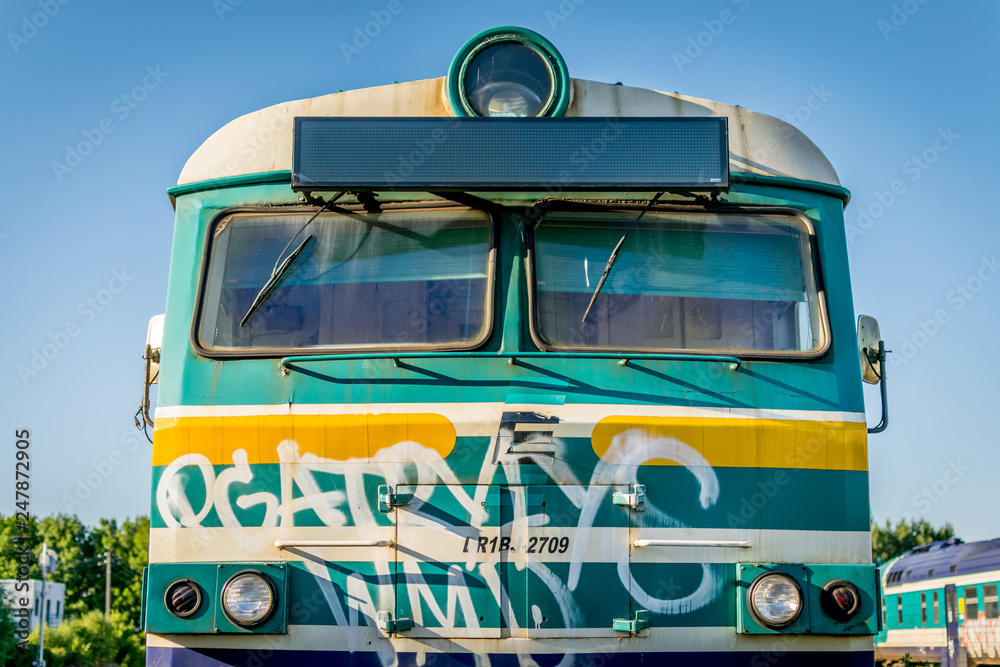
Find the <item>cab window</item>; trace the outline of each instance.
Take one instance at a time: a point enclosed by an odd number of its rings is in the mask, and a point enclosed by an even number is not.
[[[604,213],[553,212],[541,218],[533,233],[534,312],[533,331],[543,346],[552,349],[591,349],[734,353],[750,355],[815,356],[824,352],[829,340],[825,306],[814,263],[814,237],[808,219],[798,214],[648,212],[636,225],[637,211],[611,211]],[[601,289],[597,288],[613,250],[624,235],[625,239]]]
[[[421,209],[375,213],[343,211],[323,213],[302,230],[313,213],[236,212],[220,216],[212,225],[196,333],[197,344],[210,353],[231,354],[388,348],[466,349],[480,344],[488,335],[492,276],[492,222],[485,212],[467,209]],[[286,258],[307,238],[307,242],[271,292],[241,325],[253,302],[271,276],[279,257]]]

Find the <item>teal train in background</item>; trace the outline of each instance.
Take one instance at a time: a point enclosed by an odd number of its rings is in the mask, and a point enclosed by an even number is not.
[[[709,100],[574,79],[554,45],[532,31],[507,27],[480,33],[461,48],[445,77],[338,93],[276,105],[236,119],[204,141],[168,192],[176,212],[166,312],[150,324],[143,414],[154,433],[150,564],[143,583],[149,666],[393,665],[872,665],[882,605],[870,546],[867,441],[862,381],[884,382],[884,352],[874,320],[863,316],[855,329],[843,213],[849,197],[824,154],[797,129],[775,118]],[[159,383],[155,416],[149,414],[149,384]]]
[[[966,667],[973,665],[1000,664],[1000,600],[997,595],[1000,584],[1000,539],[969,543],[957,538],[920,546],[885,564],[882,568],[884,630],[876,638],[877,658],[885,661],[898,660],[909,654],[912,660],[940,664],[946,667]]]

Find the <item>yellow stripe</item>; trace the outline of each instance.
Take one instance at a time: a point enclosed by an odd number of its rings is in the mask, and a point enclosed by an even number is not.
[[[357,414],[353,415],[332,415],[166,418],[156,420],[152,463],[156,466],[167,465],[184,454],[202,454],[213,464],[233,464],[233,452],[241,449],[247,452],[248,463],[278,463],[277,445],[286,440],[294,440],[298,445],[300,454],[310,453],[323,458],[340,461],[351,459],[370,460],[378,451],[403,442],[415,442],[437,451],[443,458],[453,450],[456,440],[455,427],[446,417],[436,414]]]
[[[609,460],[612,440],[627,431],[636,429],[629,437],[630,443],[666,437],[681,441],[698,452],[714,467],[760,467],[867,471],[867,432],[865,423],[754,419],[672,418],[614,416],[603,419],[596,425],[592,437],[593,450],[603,459]],[[647,463],[651,465],[679,465],[674,462],[655,458]]]

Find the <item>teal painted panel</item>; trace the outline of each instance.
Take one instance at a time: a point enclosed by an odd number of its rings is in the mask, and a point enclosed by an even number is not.
[[[737,631],[746,634],[779,634],[854,635],[872,636],[878,633],[877,609],[876,604],[878,582],[874,565],[775,564],[737,564],[738,589],[736,610],[737,614]],[[748,604],[749,588],[758,577],[767,572],[779,572],[790,576],[798,585],[803,601],[800,613],[789,625],[776,629],[763,625],[750,611]],[[855,585],[861,595],[861,605],[856,615],[846,622],[836,621],[823,610],[821,601],[824,585],[837,580],[845,580]]]
[[[151,563],[148,568],[147,584],[143,602],[146,632],[165,633],[207,634],[214,632],[214,622],[218,598],[214,595],[218,568],[216,564],[195,563],[191,564]],[[171,614],[165,606],[165,595],[169,586],[182,578],[191,581],[198,587],[202,597],[201,607],[188,618],[179,618]]]
[[[397,492],[410,496],[408,504],[396,508],[398,575],[395,588],[397,619],[411,619],[414,625],[405,635],[415,637],[452,637],[499,638],[501,625],[500,599],[495,591],[500,579],[499,564],[504,550],[500,538],[501,511],[500,488],[481,485],[445,486],[397,486]],[[464,536],[463,553],[470,554],[466,563],[443,562],[438,554],[439,547],[451,537],[455,545]],[[469,549],[470,541],[490,543],[490,549]],[[455,549],[454,556],[462,557]]]
[[[286,632],[289,601],[288,575],[289,565],[285,563],[242,562],[238,563],[152,563],[149,567],[147,595],[144,601],[146,631],[164,634],[282,634]],[[222,609],[222,593],[226,584],[233,576],[248,571],[263,575],[271,584],[275,595],[274,608],[269,617],[258,625],[251,628],[242,627],[230,621]],[[197,586],[202,597],[201,607],[189,617],[179,618],[171,614],[165,606],[165,594],[170,585],[179,580],[188,580]]]
[[[632,617],[639,610],[647,610],[650,614],[650,627],[736,627],[736,617],[734,601],[736,595],[736,586],[730,563],[632,563],[630,567],[630,594],[632,598]],[[600,590],[594,590],[593,594],[600,598]]]
[[[610,534],[608,528],[628,529],[629,510],[611,504],[610,494],[614,491],[627,491],[625,486],[609,487],[606,493],[598,497],[592,496],[592,487],[556,487],[550,486],[529,486],[524,489],[524,512],[527,517],[537,517],[538,526],[529,528],[518,553],[510,555],[506,573],[511,609],[520,627],[531,637],[565,637],[567,629],[593,628],[597,636],[610,635],[614,619],[629,616],[629,589],[621,581],[616,563],[629,560],[629,533],[623,529]],[[569,562],[552,560],[562,555],[580,554],[572,540],[592,539],[592,532],[605,535],[600,540],[603,558],[611,561],[605,563],[583,562],[575,574]],[[575,531],[576,527],[590,525],[586,517],[591,504],[587,501],[599,503],[592,511],[605,510],[599,527],[595,520],[592,531]],[[518,526],[517,513],[504,518],[514,526]]]
[[[287,613],[289,601],[287,584],[289,564],[283,563],[226,563],[218,564],[216,570],[217,575],[214,596],[218,602],[215,609],[215,633],[234,634],[283,634],[287,632]],[[276,598],[274,611],[261,624],[248,628],[237,624],[229,619],[223,610],[223,594],[226,584],[234,577],[243,572],[252,572],[263,576],[270,582]]]
[[[395,587],[397,567],[396,563],[311,561],[307,562],[289,562],[289,593],[290,603],[288,619],[288,625],[332,625],[358,627],[376,627],[377,611],[395,611]]]
[[[719,485],[718,500],[706,508],[701,505],[701,487],[697,477],[682,466],[640,466],[636,480],[647,487],[647,512],[635,514],[640,525],[650,527],[682,525],[703,528],[769,529],[835,531],[865,531],[869,529],[868,490],[868,472],[787,469],[787,483],[776,487],[771,498],[761,494],[757,485],[762,480],[773,479],[777,470],[768,468],[716,468],[711,470]],[[197,466],[188,465],[172,473],[173,479],[164,481],[165,466],[154,467],[151,521],[154,528],[168,527],[157,500],[158,492],[170,485],[184,493],[194,512],[202,510],[207,502],[211,507],[199,525],[213,527],[222,526],[214,501],[206,498],[204,474]],[[282,501],[279,464],[259,464],[251,466],[253,477],[248,484],[232,484],[229,489],[228,508],[242,527],[262,526],[264,512],[262,504],[243,509],[238,504],[239,497],[254,493],[272,494],[276,504]],[[592,518],[581,520],[581,511],[567,504],[568,520],[582,526],[617,526],[622,509],[611,504],[612,486],[601,486],[600,501]],[[299,506],[293,519],[296,526],[325,526],[312,503],[319,503],[324,510],[330,507],[344,514],[344,526],[355,526],[352,509],[345,503],[334,503],[327,497],[317,495]],[[314,469],[308,473],[321,492],[345,491],[347,482],[342,474],[330,474]],[[364,478],[364,493],[375,507],[378,485],[387,483],[380,474],[366,474]],[[523,466],[531,472],[530,483],[559,487],[543,466]],[[480,457],[476,466],[463,462],[464,475],[455,475],[460,482],[476,482],[481,462]],[[506,484],[502,466],[497,466],[494,484]],[[390,516],[373,512],[379,525],[391,525]],[[291,499],[304,497],[297,484],[292,484]],[[451,494],[447,486],[441,485],[435,493],[441,496]],[[417,468],[408,466],[411,481],[416,482]],[[231,466],[213,466],[215,477]],[[555,490],[556,497],[574,492]],[[173,524],[181,519],[174,508]],[[830,497],[838,497],[838,502],[827,502]],[[468,521],[468,514],[461,514],[462,521]],[[365,517],[373,510],[364,509]]]
[[[217,362],[199,358],[190,350],[190,331],[204,242],[212,216],[227,206],[297,201],[286,185],[240,186],[178,197],[159,395],[159,405],[278,404],[294,398],[296,403],[344,403],[454,401],[503,401],[509,393],[565,393],[567,403],[582,402],[863,411],[841,201],[830,196],[785,188],[745,184],[725,197],[733,203],[791,205],[807,212],[814,220],[833,333],[833,348],[824,359],[807,363],[751,362],[732,373],[718,364],[691,362],[641,362],[622,369],[612,361],[550,360],[531,362],[536,377],[523,378],[523,367],[508,367],[505,361],[425,360],[408,368],[393,369],[390,362],[318,362],[308,365],[307,373],[282,374],[275,360]],[[526,336],[524,302],[508,304],[507,293],[520,294],[517,283],[506,284],[517,272],[521,249],[515,224],[505,216],[500,224],[502,253],[513,261],[501,262],[495,315],[496,329],[482,349],[499,350],[503,326],[519,334],[505,337],[508,345],[535,350]],[[553,376],[570,387],[552,392]],[[516,316],[520,321],[505,321],[501,315]]]
[[[808,585],[806,566],[791,564],[744,564],[738,563],[736,566],[737,582],[736,611],[737,622],[736,629],[738,633],[754,635],[803,634],[809,632],[810,622],[810,596],[813,592]],[[796,583],[803,598],[799,613],[790,624],[777,629],[766,626],[758,620],[750,610],[748,598],[750,587],[757,578],[768,572],[777,572],[787,575]]]
[[[877,604],[877,587],[879,586],[874,565],[822,565],[810,564],[808,568],[808,584],[810,588],[809,603],[809,613],[811,620],[810,630],[814,634],[843,635],[875,635],[878,631],[878,615],[881,611]],[[845,580],[855,585],[861,595],[861,605],[856,615],[846,622],[836,620],[823,611],[821,604],[822,590],[825,585],[836,580]]]

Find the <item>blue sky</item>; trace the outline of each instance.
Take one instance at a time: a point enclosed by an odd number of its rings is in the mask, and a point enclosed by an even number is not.
[[[546,35],[564,55],[572,76],[705,97],[792,120],[828,155],[854,199],[846,211],[856,310],[878,317],[893,360],[890,370],[891,427],[870,440],[871,489],[874,518],[924,517],[936,525],[949,521],[966,541],[1000,536],[995,497],[1000,459],[994,341],[1000,324],[1000,237],[995,204],[989,201],[999,145],[993,116],[1000,102],[1000,59],[993,45],[1000,20],[1000,4],[983,0],[949,4],[940,0],[848,0],[838,3],[744,0],[621,3],[586,0],[487,3],[401,0],[382,31],[356,52],[343,48],[375,14],[385,17],[390,0],[345,3],[247,0],[186,0],[166,3],[66,0],[7,0],[0,11],[0,55],[3,213],[0,217],[2,344],[0,350],[0,438],[11,470],[16,428],[32,430],[32,512],[42,515],[68,510],[87,522],[149,513],[150,447],[131,426],[141,386],[141,353],[148,319],[164,309],[173,214],[164,190],[174,183],[187,157],[215,130],[240,115],[275,103],[356,88],[442,76],[462,42],[481,30],[500,25],[521,25]],[[36,359],[37,376],[23,373],[47,344],[50,359]],[[13,513],[13,493],[4,492],[0,513]],[[877,421],[877,393],[868,393],[870,420]],[[87,155],[71,155],[67,148],[84,142]]]

